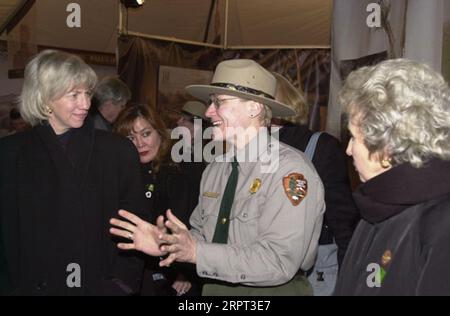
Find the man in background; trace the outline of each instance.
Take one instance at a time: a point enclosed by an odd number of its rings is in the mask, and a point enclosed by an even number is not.
[[[131,98],[131,92],[126,84],[116,76],[110,76],[102,79],[98,84],[95,89],[92,101],[91,113],[90,114],[94,121],[95,128],[101,130],[112,131],[112,125],[117,118],[120,112]]]

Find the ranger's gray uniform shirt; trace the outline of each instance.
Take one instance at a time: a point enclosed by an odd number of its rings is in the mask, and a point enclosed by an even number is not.
[[[258,286],[262,287],[280,285],[290,281],[300,268],[305,271],[312,267],[315,259],[325,206],[323,185],[313,166],[303,153],[289,146],[272,139],[272,143],[259,146],[260,150],[250,152],[244,162],[239,154],[249,150],[250,146],[257,144],[260,137],[256,137],[236,155],[239,163],[239,177],[230,217],[228,244],[211,243],[214,233],[223,193],[231,171],[231,162],[219,162],[224,156],[217,157],[204,171],[201,182],[199,202],[190,219],[191,232],[197,241],[196,259],[197,274],[202,277],[251,286]],[[287,196],[282,179],[293,173],[302,174],[307,182],[307,195],[296,207]],[[268,156],[272,157],[272,171],[269,170]],[[261,186],[255,185],[259,180]]]

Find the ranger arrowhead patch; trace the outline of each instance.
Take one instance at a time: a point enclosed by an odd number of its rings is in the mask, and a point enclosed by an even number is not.
[[[298,206],[307,194],[307,181],[303,175],[298,173],[290,173],[289,175],[283,178],[283,186],[286,194],[293,206]]]

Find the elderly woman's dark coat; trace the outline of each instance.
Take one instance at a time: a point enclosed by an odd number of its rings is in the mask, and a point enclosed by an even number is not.
[[[450,261],[450,161],[434,159],[418,170],[407,163],[397,166],[365,182],[354,194],[355,200],[363,218],[356,229],[346,255],[335,290],[335,295],[450,295],[450,275],[448,268]]]
[[[7,295],[10,291],[9,272],[6,265],[6,259],[3,244],[3,242],[0,238],[0,296]],[[1,225],[0,228],[0,237],[2,236],[1,231]]]
[[[62,138],[57,136],[49,125],[38,125],[30,131],[5,138],[0,141],[0,216],[6,259],[13,295],[127,295],[138,290],[143,268],[142,260],[136,258],[134,253],[124,253],[116,248],[115,241],[109,233],[109,219],[116,216],[120,207],[142,215],[145,205],[142,181],[137,152],[129,140],[110,133],[94,130],[92,123],[87,121],[82,128],[72,130]],[[76,276],[77,266],[81,269],[80,287],[77,287]]]

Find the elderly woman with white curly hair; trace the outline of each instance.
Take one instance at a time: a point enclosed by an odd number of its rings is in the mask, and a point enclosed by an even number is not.
[[[340,103],[345,106],[351,138],[346,153],[353,157],[355,167],[363,183],[353,194],[363,218],[355,232],[343,263],[335,293],[337,295],[450,295],[450,274],[447,270],[450,260],[450,89],[440,74],[423,64],[403,59],[385,61],[375,66],[362,68],[350,74],[340,94]]]

